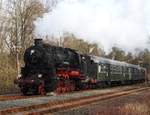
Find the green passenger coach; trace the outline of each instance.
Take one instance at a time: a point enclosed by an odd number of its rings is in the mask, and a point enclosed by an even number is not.
[[[99,81],[99,83],[108,85],[112,84],[116,84],[120,83],[123,84],[130,83],[141,82],[145,80],[146,69],[137,65],[129,64],[125,62],[122,62],[118,61],[105,58],[93,56],[91,56],[91,60],[93,60],[93,62],[97,65],[95,69],[97,69],[97,74],[96,79],[98,83]]]

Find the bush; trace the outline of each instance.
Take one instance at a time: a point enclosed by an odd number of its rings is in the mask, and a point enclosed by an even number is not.
[[[144,104],[140,103],[136,102],[137,103],[130,103],[123,106],[120,110],[121,113],[125,115],[148,115],[149,113],[149,107],[145,104],[147,103],[142,103]]]
[[[16,65],[14,60],[15,59],[8,55],[1,55],[0,58],[0,94],[13,93],[15,93],[19,91],[18,89],[14,84],[14,82],[13,82],[17,75],[16,70],[16,66],[14,65]]]

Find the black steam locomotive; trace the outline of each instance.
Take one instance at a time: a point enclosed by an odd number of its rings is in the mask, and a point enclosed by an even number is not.
[[[143,68],[136,65],[134,65],[123,62],[116,61],[99,57],[80,54],[76,51],[72,49],[53,46],[49,45],[50,44],[43,43],[42,39],[35,39],[35,41],[34,45],[25,50],[24,57],[25,66],[21,68],[21,76],[16,79],[15,82],[20,88],[22,93],[25,95],[29,92],[31,92],[35,94],[39,94],[44,95],[48,92],[52,91],[56,91],[58,93],[68,92],[76,90],[94,88],[100,87],[104,85],[110,85],[114,83],[124,84],[128,83],[141,82],[145,80],[146,78],[146,70]]]

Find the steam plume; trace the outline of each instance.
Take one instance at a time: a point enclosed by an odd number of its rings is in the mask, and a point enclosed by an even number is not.
[[[139,49],[148,48],[148,43],[147,45],[149,28],[149,24],[148,20],[150,19],[149,13],[150,15],[150,9],[148,3],[150,3],[148,0],[63,0],[57,4],[57,6],[52,12],[48,13],[45,14],[43,18],[39,18],[35,23],[36,27],[35,34],[44,36],[45,35],[61,36],[64,32],[69,32],[74,34],[78,37],[80,37],[91,42],[96,42],[103,46],[106,52],[109,52],[110,48],[115,45],[122,48],[127,51],[134,51],[135,48],[141,48]]]

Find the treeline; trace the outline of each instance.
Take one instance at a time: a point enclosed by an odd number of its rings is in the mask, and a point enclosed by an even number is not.
[[[44,40],[46,43],[58,46],[65,47],[69,48],[74,49],[78,52],[84,54],[93,55],[100,56],[104,55],[104,51],[101,49],[97,43],[91,43],[87,41],[86,41],[82,38],[80,38],[76,36],[73,34],[68,33],[64,33],[60,38],[57,38],[49,36],[50,37],[46,36],[44,39]]]
[[[116,47],[112,47],[112,48],[111,52],[107,55],[104,56],[115,60],[117,60],[127,62],[133,64],[139,65],[148,69],[149,71],[150,67],[150,51],[147,49],[142,50],[140,49],[135,49],[135,52],[134,53],[130,52],[127,52],[127,53],[120,48]]]

